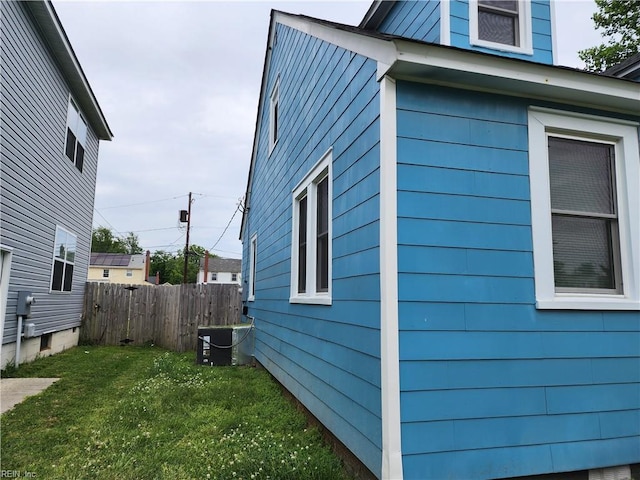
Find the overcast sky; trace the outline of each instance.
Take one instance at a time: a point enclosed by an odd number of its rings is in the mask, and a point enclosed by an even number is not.
[[[131,231],[137,234],[143,249],[174,251],[184,247],[186,230],[178,223],[178,211],[188,207],[187,194],[193,191],[190,243],[199,245],[222,257],[241,258],[241,245],[238,239],[241,216],[237,206],[245,190],[250,159],[270,13],[271,8],[354,25],[358,24],[372,2],[363,0],[353,1],[228,2],[214,1],[167,2],[97,1],[74,2],[55,0],[54,5],[79,60],[114,134],[113,142],[100,142],[99,164],[93,226],[106,226],[121,236]],[[581,67],[576,51],[600,43],[601,37],[594,29],[591,16],[595,9],[594,0],[557,0],[556,5],[558,58],[561,65]]]

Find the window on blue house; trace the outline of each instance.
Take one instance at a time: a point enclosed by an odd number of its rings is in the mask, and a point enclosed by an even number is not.
[[[496,49],[521,53],[532,54],[531,12],[529,1],[517,0],[470,0],[469,4],[470,34],[470,44]]]
[[[331,202],[332,194],[331,171],[331,151],[329,151],[307,175],[293,192],[293,208],[291,294],[290,301],[294,303],[306,303],[331,304]]]
[[[68,107],[66,132],[65,147],[65,155],[76,167],[81,173],[83,169],[86,140],[87,134],[87,126],[79,110],[74,101],[70,97]]]
[[[72,282],[75,263],[75,259],[77,236],[61,227],[57,226],[55,234],[53,258],[53,264],[51,278],[51,291],[68,292],[72,291]]]
[[[637,124],[619,120],[543,109],[531,108],[529,114],[529,157],[535,286],[537,308],[597,309],[640,310],[640,261],[640,222],[637,211],[640,187],[640,157]]]
[[[279,101],[279,78],[273,88],[270,98],[270,107],[269,130],[269,151],[271,152],[277,143],[279,136],[279,113],[280,108]]]
[[[249,264],[249,282],[248,301],[255,301],[256,285],[256,280],[257,258],[257,235],[253,235],[250,241]]]

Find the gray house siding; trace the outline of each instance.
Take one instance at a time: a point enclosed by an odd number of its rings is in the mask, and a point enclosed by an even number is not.
[[[64,153],[68,104],[71,89],[47,43],[35,25],[29,6],[20,2],[2,2],[1,29],[1,101],[0,224],[0,244],[13,249],[13,255],[3,337],[3,344],[16,341],[17,326],[16,307],[18,291],[27,290],[34,292],[36,300],[30,321],[36,325],[36,336],[80,326],[84,288],[88,269],[98,153],[98,138],[88,121],[83,170],[79,171]],[[71,292],[50,292],[56,226],[60,226],[78,236]]]

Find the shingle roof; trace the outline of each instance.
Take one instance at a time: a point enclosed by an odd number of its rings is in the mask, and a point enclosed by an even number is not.
[[[241,273],[241,265],[242,261],[239,259],[232,259],[216,257],[210,257],[208,264],[208,272],[220,272]],[[200,268],[204,270],[204,258],[200,258]]]

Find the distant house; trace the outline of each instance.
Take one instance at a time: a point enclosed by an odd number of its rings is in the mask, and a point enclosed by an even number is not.
[[[540,480],[640,477],[640,83],[555,65],[553,4],[548,1],[375,1],[358,28],[276,11],[271,16],[241,234],[243,245],[243,300],[255,324],[255,357],[377,477],[388,479],[489,479],[521,477]]]
[[[16,344],[19,337],[17,316],[19,292],[29,292],[35,299],[27,323],[31,324],[21,346],[19,362],[53,353],[77,344],[83,309],[83,296],[88,272],[99,141],[112,139],[111,131],[50,1],[35,0],[24,2],[2,2],[0,20],[2,41],[0,63],[1,88],[0,167],[0,267],[0,336],[2,340],[0,367],[16,360]]]
[[[637,53],[619,64],[612,67],[605,71],[604,74],[617,77],[624,78],[640,82],[640,53]]]
[[[230,259],[210,256],[207,262],[206,258],[200,258],[200,265],[197,282],[198,283],[241,284],[241,270],[242,260],[238,259]]]
[[[90,265],[88,275],[88,281],[108,283],[133,284],[148,284],[148,255],[140,254],[95,253],[91,253]],[[155,279],[153,276],[151,283],[156,284]]]

